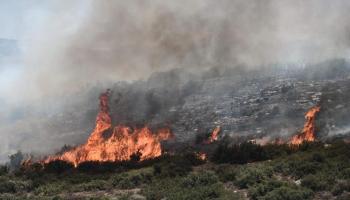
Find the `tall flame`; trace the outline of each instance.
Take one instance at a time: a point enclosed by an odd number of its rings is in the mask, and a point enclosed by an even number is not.
[[[290,142],[293,145],[298,145],[302,143],[304,141],[310,141],[310,142],[315,140],[315,119],[317,114],[320,110],[320,106],[317,106],[313,107],[309,110],[308,111],[305,116],[306,120],[303,129],[301,133],[294,136],[292,138]]]
[[[100,110],[96,119],[96,125],[94,130],[88,139],[87,143],[65,152],[63,154],[49,157],[44,161],[46,163],[55,160],[62,160],[73,163],[76,167],[80,163],[87,161],[122,161],[129,160],[131,155],[136,154],[140,154],[140,160],[143,160],[157,157],[162,154],[161,143],[162,140],[166,140],[173,136],[168,128],[159,129],[155,134],[147,126],[137,129],[133,129],[127,126],[119,125],[113,128],[108,105],[110,92],[108,89],[107,92],[101,94],[100,99]]]

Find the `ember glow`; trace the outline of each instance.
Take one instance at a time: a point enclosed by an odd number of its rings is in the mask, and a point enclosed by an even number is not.
[[[207,159],[207,155],[206,154],[202,152],[197,152],[199,153],[196,153],[197,158],[203,161],[205,161]]]
[[[307,141],[311,142],[315,140],[315,119],[317,114],[320,110],[320,108],[321,107],[317,106],[312,108],[305,114],[306,121],[304,125],[304,127],[301,133],[292,137],[290,144],[294,145],[298,145],[305,141]]]
[[[166,140],[172,137],[171,131],[167,128],[163,128],[153,133],[150,128],[146,126],[142,128],[133,128],[123,125],[119,125],[113,128],[108,105],[110,91],[108,90],[100,96],[100,110],[96,119],[96,125],[94,130],[88,139],[87,143],[65,152],[62,155],[50,156],[43,162],[46,163],[56,160],[61,160],[73,163],[76,167],[80,163],[87,161],[99,161],[103,162],[108,161],[122,161],[129,160],[131,155],[136,154],[140,154],[140,160],[143,160],[158,157],[162,154],[161,141]]]

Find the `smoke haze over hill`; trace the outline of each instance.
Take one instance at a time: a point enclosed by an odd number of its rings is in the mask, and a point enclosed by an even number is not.
[[[264,2],[256,0],[225,0],[213,1],[207,0],[181,1],[106,1],[53,1],[48,4],[48,15],[38,28],[28,31],[24,43],[27,48],[24,57],[25,68],[19,84],[30,82],[30,87],[26,89],[28,98],[69,91],[91,82],[144,79],[155,71],[162,71],[173,68],[188,68],[229,67],[240,65],[253,67],[275,63],[302,62],[316,62],[335,57],[348,57],[349,38],[350,28],[348,24],[350,3],[345,0],[328,1],[324,0],[300,1],[287,1],[269,0]]]
[[[17,25],[24,27],[16,32],[16,40],[21,53],[15,66],[8,64],[0,66],[0,79],[7,82],[0,87],[0,100],[3,104],[0,117],[0,128],[1,136],[6,139],[0,142],[1,159],[5,159],[8,154],[18,149],[39,152],[53,151],[68,142],[75,144],[84,140],[91,131],[97,108],[96,100],[100,92],[109,87],[119,89],[114,91],[114,120],[125,122],[144,122],[146,117],[151,117],[150,121],[156,123],[165,116],[170,120],[177,117],[171,113],[167,115],[174,107],[191,106],[196,100],[196,94],[201,95],[211,88],[216,90],[207,94],[210,103],[222,101],[209,99],[217,94],[244,95],[250,93],[242,89],[247,80],[264,80],[255,78],[257,71],[245,79],[246,71],[271,69],[265,78],[281,72],[275,69],[300,68],[334,58],[343,58],[348,59],[350,42],[350,2],[346,0],[313,0],[307,1],[299,0],[291,1],[269,0],[265,1],[255,0],[193,0],[113,1],[103,0],[47,1],[43,4],[34,1],[20,1],[21,10],[24,5],[29,7],[27,12],[21,11],[23,20]],[[243,110],[232,113],[245,115],[251,111]],[[9,22],[0,21],[4,29]],[[120,81],[127,81],[132,84],[123,83],[113,84]],[[227,90],[235,87],[238,92]],[[321,70],[327,74],[333,71]],[[208,113],[216,110],[205,109]],[[306,77],[307,81],[316,77]],[[174,93],[180,98],[173,98]],[[339,63],[333,65],[347,66]],[[227,109],[230,105],[222,105]],[[213,120],[220,115],[214,115]]]

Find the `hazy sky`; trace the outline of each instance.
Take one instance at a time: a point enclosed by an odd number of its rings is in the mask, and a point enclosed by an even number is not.
[[[29,28],[34,28],[39,25],[40,21],[47,15],[48,11],[48,6],[47,1],[43,0],[0,0],[0,27],[1,25],[0,34],[0,38],[16,39],[20,39],[23,35],[23,33],[27,32]]]
[[[19,53],[10,58],[5,57],[5,61],[0,62],[0,99],[7,99],[12,94],[14,89],[12,86],[19,84],[28,66],[25,59],[28,59],[28,54],[36,43],[37,40],[36,35],[51,31],[48,28],[52,19],[63,19],[66,17],[72,19],[73,17],[76,21],[70,21],[65,27],[67,28],[72,27],[79,22],[79,17],[84,14],[86,9],[89,4],[90,0],[75,0],[73,1],[67,0],[0,0],[0,39],[7,39],[16,40],[12,43],[19,49]],[[63,31],[63,26],[59,28]]]

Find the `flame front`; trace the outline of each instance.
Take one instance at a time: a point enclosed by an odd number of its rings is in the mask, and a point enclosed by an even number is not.
[[[307,141],[311,142],[315,140],[315,119],[317,114],[320,110],[320,108],[321,107],[317,106],[312,108],[305,114],[306,121],[303,128],[302,132],[300,134],[293,136],[290,142],[293,145],[298,145],[305,141]]]
[[[166,140],[173,136],[168,128],[163,128],[154,133],[147,126],[137,129],[133,129],[127,126],[121,125],[112,128],[112,121],[109,112],[109,108],[108,104],[110,91],[108,91],[100,95],[100,110],[96,119],[96,125],[94,130],[88,139],[87,143],[65,152],[63,154],[49,157],[44,161],[45,163],[56,160],[61,160],[73,163],[76,167],[80,163],[87,161],[103,161],[101,162],[110,161],[122,161],[129,160],[131,155],[138,153],[140,153],[140,160],[143,160],[158,157],[162,154],[161,143],[162,140]]]

